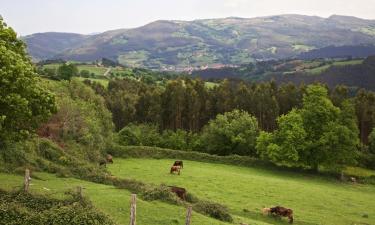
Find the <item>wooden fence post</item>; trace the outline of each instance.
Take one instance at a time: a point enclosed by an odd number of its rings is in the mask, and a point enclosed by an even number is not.
[[[186,221],[185,225],[190,225],[192,212],[192,206],[190,206],[187,208]]]
[[[29,169],[27,169],[25,170],[24,185],[24,191],[27,192],[29,191],[29,187],[31,178],[30,177],[30,173]]]
[[[136,225],[136,194],[132,194],[131,197],[130,212],[130,225]]]
[[[82,194],[82,187],[81,186],[77,186],[77,192],[80,197],[84,196]]]

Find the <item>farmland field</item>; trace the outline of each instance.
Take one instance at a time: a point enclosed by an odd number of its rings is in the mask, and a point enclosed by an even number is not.
[[[360,64],[364,61],[362,60],[352,60],[348,61],[338,61],[334,62],[331,64],[329,64],[322,66],[307,70],[305,71],[311,74],[319,74],[328,69],[332,66],[338,66],[355,65]]]
[[[108,215],[118,224],[125,225],[129,224],[130,200],[131,193],[129,191],[122,189],[118,189],[112,186],[93,183],[71,178],[58,178],[54,175],[46,173],[34,173],[39,179],[33,179],[30,188],[31,193],[45,194],[52,197],[58,198],[62,198],[64,192],[77,186],[82,186],[84,195],[89,197],[89,198],[96,207]],[[142,225],[172,225],[183,224],[185,219],[186,210],[185,208],[157,201],[148,202],[137,199],[137,224]],[[23,176],[0,173],[0,189],[10,190],[21,187],[23,180]],[[192,225],[202,225],[206,224],[213,225],[223,225],[228,224],[210,218],[197,213],[192,213]]]
[[[97,82],[104,86],[104,87],[108,87],[109,80],[108,79],[104,79],[88,78],[78,77],[78,79],[82,81],[87,80],[89,80],[93,82]]]
[[[90,72],[90,73],[94,73],[96,75],[104,75],[104,74],[107,70],[107,68],[105,67],[100,67],[93,65],[79,65],[77,66],[79,71],[86,70]]]
[[[104,74],[107,70],[107,68],[105,67],[101,67],[94,65],[77,65],[78,71],[86,70],[90,72],[91,73],[95,74],[96,76],[100,76],[104,75]],[[55,63],[51,64],[48,64],[43,66],[43,68],[53,69],[57,69],[61,64]]]
[[[295,214],[295,224],[303,224],[307,225],[318,224],[337,225],[344,224],[375,224],[375,202],[371,200],[375,198],[375,186],[367,185],[341,183],[332,179],[311,175],[305,175],[289,172],[280,172],[262,169],[248,168],[227,165],[189,161],[184,161],[184,168],[181,175],[170,175],[168,170],[173,160],[139,159],[116,159],[115,163],[108,168],[116,176],[137,179],[148,183],[174,185],[183,187],[200,198],[212,200],[228,206],[237,223],[244,222],[251,224],[256,220],[274,224],[287,224],[286,220],[279,221],[261,215],[260,210],[264,206],[268,207],[276,205],[281,205],[292,208]]]

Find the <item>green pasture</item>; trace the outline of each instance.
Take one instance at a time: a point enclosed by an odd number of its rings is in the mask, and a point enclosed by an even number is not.
[[[57,198],[63,198],[65,192],[79,186],[83,187],[83,194],[88,197],[93,202],[96,207],[108,215],[118,224],[125,225],[129,224],[130,204],[130,192],[123,189],[118,189],[112,186],[93,183],[72,178],[59,178],[54,175],[46,173],[34,173],[30,188],[31,193],[43,194]],[[186,212],[184,207],[169,204],[157,201],[147,202],[138,198],[137,203],[137,225],[171,225],[184,224]],[[0,188],[7,190],[17,189],[22,187],[23,177],[18,175],[0,173]],[[192,225],[223,225],[227,224],[200,214],[193,212],[192,217]]]
[[[107,68],[106,67],[102,67],[94,65],[77,65],[78,71],[86,70],[90,72],[90,74],[92,73],[98,76],[104,75],[104,74],[107,70]],[[51,64],[47,64],[42,67],[44,68],[52,69],[56,69],[62,64],[57,63],[53,63]]]
[[[86,70],[96,75],[104,75],[104,74],[107,70],[107,68],[105,67],[101,67],[94,65],[78,65],[77,67],[79,71]]]
[[[109,83],[109,80],[107,79],[101,79],[89,78],[77,77],[77,79],[81,80],[79,81],[89,80],[93,82],[97,82],[101,84],[102,85],[107,88]]]
[[[343,61],[336,61],[331,64],[328,64],[318,67],[306,70],[307,73],[314,74],[314,75],[319,74],[330,68],[332,66],[338,66],[355,65],[360,64],[364,61],[361,59],[357,60]]]
[[[169,174],[169,169],[174,160],[140,159],[116,159],[114,164],[109,166],[109,170],[116,176],[126,178],[133,178],[148,183],[174,185],[184,187],[191,193],[200,198],[215,201],[228,206],[236,223],[245,222],[252,225],[256,221],[274,224],[287,224],[286,220],[278,220],[264,216],[260,212],[260,208],[280,205],[294,209],[295,224],[307,225],[320,224],[332,225],[375,224],[375,186],[340,182],[332,178],[313,175],[300,174],[292,172],[278,171],[256,168],[251,168],[219,164],[190,161],[184,161],[184,168],[180,176]]]

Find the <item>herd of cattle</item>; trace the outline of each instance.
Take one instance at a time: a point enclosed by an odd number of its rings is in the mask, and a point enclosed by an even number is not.
[[[280,206],[275,206],[277,207],[267,208],[263,208],[261,212],[265,215],[271,215],[279,217],[286,217],[289,219],[289,223],[293,223],[293,210]],[[169,187],[171,192],[175,193],[181,200],[185,201],[187,192],[185,188],[173,186],[167,186]],[[175,174],[176,172],[179,176],[181,173],[181,169],[183,169],[183,161],[175,161],[170,169],[170,174]],[[101,160],[99,163],[100,166],[106,166],[107,163],[113,163],[113,158],[112,156],[108,154],[106,158],[106,159]]]

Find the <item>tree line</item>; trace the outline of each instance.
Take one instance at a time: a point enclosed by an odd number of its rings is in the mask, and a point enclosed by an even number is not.
[[[320,84],[306,86],[289,83],[279,85],[273,81],[257,83],[225,79],[213,86],[207,86],[203,80],[184,77],[170,80],[164,85],[150,84],[130,79],[117,79],[110,81],[107,89],[97,83],[86,81],[96,92],[104,97],[107,107],[112,113],[113,122],[119,134],[119,142],[125,145],[144,145],[186,150],[204,151],[209,153],[222,155],[237,154],[258,157],[280,164],[316,169],[321,165],[328,165],[336,158],[335,168],[341,168],[345,165],[354,163],[361,152],[365,154],[367,164],[373,165],[373,160],[367,160],[373,156],[368,147],[375,144],[375,131],[372,135],[375,119],[375,93],[362,89],[356,91],[343,85],[330,89],[326,85]]]
[[[252,83],[239,80],[233,80],[225,79],[213,87],[208,87],[203,80],[184,77],[170,80],[165,85],[149,84],[132,79],[115,79],[110,81],[107,89],[97,83],[90,81],[84,81],[89,85],[99,94],[105,98],[107,106],[112,113],[117,132],[130,123],[149,123],[156,124],[162,130],[183,130],[191,132],[199,132],[208,122],[219,114],[232,111],[236,109],[243,110],[256,117],[260,129],[266,131],[274,131],[277,127],[277,118],[288,113],[294,108],[301,108],[303,101],[303,96],[306,92],[306,85],[296,85],[292,83],[287,83],[279,85],[273,81],[258,83]],[[352,101],[355,109],[356,118],[359,129],[361,143],[368,144],[368,137],[375,124],[375,93],[364,89],[354,91],[348,87],[340,85],[332,89],[328,89],[328,98],[338,108],[346,100]]]

